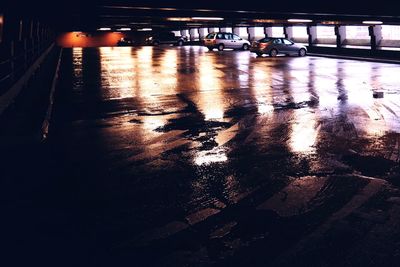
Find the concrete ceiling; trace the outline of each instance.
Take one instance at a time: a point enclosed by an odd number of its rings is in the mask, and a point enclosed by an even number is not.
[[[20,3],[14,1],[3,8],[23,18],[30,17],[37,19],[45,20],[60,31],[81,30],[93,31],[101,27],[110,27],[114,29],[121,27],[129,27],[133,29],[139,29],[145,27],[176,29],[188,27],[229,26],[248,26],[267,25],[271,23],[284,24],[288,18],[311,18],[315,24],[325,21],[333,21],[356,24],[364,20],[380,20],[392,24],[400,24],[400,18],[396,1],[388,0],[373,1],[339,0],[332,1],[308,0],[293,2],[293,0],[283,1],[243,1],[239,2],[223,0],[213,1],[206,0],[200,1],[191,0],[183,1],[174,0],[156,1],[145,0],[131,1],[125,0],[81,1],[72,0],[68,1],[62,0],[51,3],[36,1],[31,1],[27,3]],[[192,20],[191,17],[223,17],[223,21]]]

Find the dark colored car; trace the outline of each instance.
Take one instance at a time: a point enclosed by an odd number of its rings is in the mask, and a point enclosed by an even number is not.
[[[122,38],[117,42],[117,46],[130,46],[134,45],[134,41],[132,39],[128,38],[124,37],[126,38]]]
[[[176,45],[181,46],[189,40],[186,36],[175,36],[175,34],[171,32],[162,32],[160,33],[155,33],[148,37],[145,41],[146,44],[156,46],[162,44],[172,44]]]
[[[255,53],[259,56],[262,56],[263,54],[267,54],[273,57],[277,56],[279,54],[293,55],[304,56],[307,54],[307,48],[303,45],[297,44],[289,40],[284,38],[279,38],[267,37],[254,42],[253,42],[251,46],[250,51]]]

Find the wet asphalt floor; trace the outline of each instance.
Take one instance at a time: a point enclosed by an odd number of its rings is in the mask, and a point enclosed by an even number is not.
[[[64,250],[69,250],[70,257],[91,266],[394,266],[400,261],[400,195],[399,191],[400,123],[400,65],[315,57],[258,57],[246,51],[209,51],[202,47],[167,47],[64,48],[54,115],[48,142],[57,170],[53,177],[61,181],[58,189],[67,200],[57,209],[56,232],[65,227],[55,243],[65,241]],[[373,98],[375,91],[383,92],[383,98]]]

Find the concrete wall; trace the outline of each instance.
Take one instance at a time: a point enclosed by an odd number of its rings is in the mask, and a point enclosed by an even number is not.
[[[128,37],[128,34],[123,33],[119,32],[111,32],[97,33],[91,34],[93,33],[71,32],[66,32],[68,33],[63,33],[58,36],[56,40],[57,45],[64,47],[91,47],[112,46],[116,46],[117,42],[124,37]]]

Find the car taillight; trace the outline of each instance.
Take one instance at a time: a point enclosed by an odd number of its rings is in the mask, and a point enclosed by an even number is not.
[[[263,49],[267,47],[268,45],[268,43],[259,43],[259,47]]]

